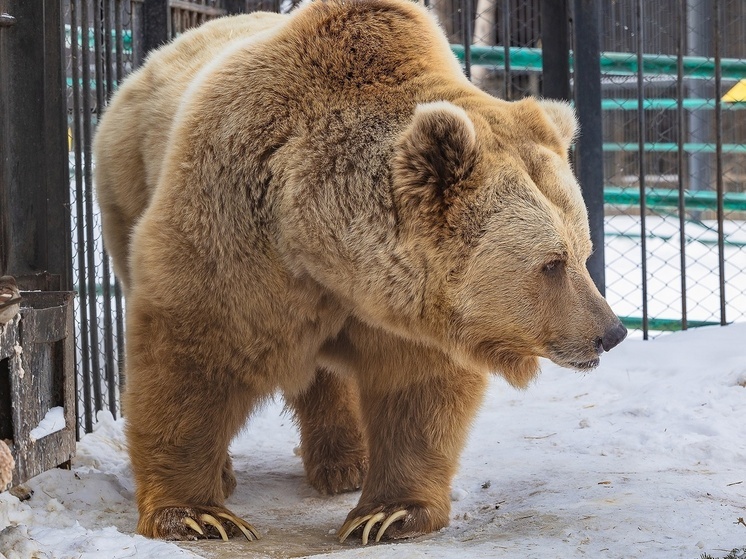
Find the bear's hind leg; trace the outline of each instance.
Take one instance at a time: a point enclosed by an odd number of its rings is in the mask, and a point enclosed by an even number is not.
[[[227,380],[225,376],[144,361],[151,352],[130,352],[125,412],[127,416],[126,434],[137,489],[136,494],[140,515],[137,531],[147,537],[181,540],[244,534],[250,540],[259,538],[254,528],[224,507],[225,496],[236,486],[227,449],[231,440],[241,427],[257,399],[245,385]]]
[[[353,379],[341,377],[319,367],[313,382],[305,392],[296,396],[286,398],[286,403],[293,413],[301,434],[301,453],[306,473],[310,484],[321,493],[330,495],[360,489],[368,467],[367,451],[362,431],[357,388]]]

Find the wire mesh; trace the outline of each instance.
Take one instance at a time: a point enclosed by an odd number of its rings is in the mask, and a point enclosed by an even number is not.
[[[69,136],[70,201],[74,260],[73,275],[78,296],[75,301],[76,325],[77,385],[78,389],[77,410],[79,434],[92,431],[98,411],[107,410],[115,416],[121,414],[120,396],[125,383],[124,368],[124,304],[121,288],[113,275],[102,238],[100,212],[94,196],[92,145],[96,124],[108,101],[120,82],[143,61],[144,0],[64,0],[64,15]],[[191,27],[227,13],[220,0],[168,0],[171,36],[175,36]]]
[[[606,70],[603,78],[604,134],[604,162],[607,190],[606,223],[607,299],[647,337],[650,332],[745,320],[746,253],[743,200],[737,194],[743,191],[743,171],[746,153],[743,104],[722,102],[723,94],[739,81],[727,69],[743,63],[746,7],[739,0],[668,0],[652,2],[607,0],[603,25],[604,51],[624,53],[639,71],[628,74],[622,65]]]
[[[93,171],[92,142],[96,123],[109,97],[125,74],[133,68],[132,28],[138,3],[125,0],[66,0],[64,13],[70,162],[70,201],[74,260],[73,275],[78,296],[75,303],[79,434],[92,431],[98,411],[107,410],[115,416],[120,415],[120,394],[123,383],[122,375],[124,323],[121,290],[111,272],[101,235],[100,215],[93,192]]]

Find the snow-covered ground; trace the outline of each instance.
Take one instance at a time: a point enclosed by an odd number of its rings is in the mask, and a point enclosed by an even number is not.
[[[495,377],[473,430],[453,486],[451,525],[437,534],[403,543],[360,546],[354,542],[338,545],[333,535],[357,500],[356,494],[322,498],[305,483],[300,459],[293,453],[299,437],[279,402],[261,409],[232,448],[240,486],[228,505],[263,533],[262,541],[201,542],[180,544],[148,540],[134,534],[136,519],[132,477],[124,446],[122,423],[102,414],[96,431],[82,439],[71,471],[55,470],[42,474],[28,484],[35,494],[24,503],[5,492],[0,496],[0,558],[45,558],[296,557],[319,554],[337,559],[398,557],[460,559],[465,557],[536,558],[699,558],[703,552],[722,558],[731,549],[746,546],[746,492],[746,323],[666,335],[652,341],[628,340],[603,358],[600,368],[588,374],[573,373],[546,362],[540,380],[521,393]]]

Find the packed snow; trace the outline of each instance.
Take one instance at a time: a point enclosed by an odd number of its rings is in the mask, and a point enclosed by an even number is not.
[[[59,431],[65,428],[64,408],[61,406],[56,406],[47,411],[44,418],[40,422],[38,426],[31,430],[29,437],[32,442],[39,440],[49,435]]]
[[[545,362],[541,377],[525,391],[517,391],[495,377],[474,426],[452,489],[451,526],[429,536],[404,542],[360,546],[359,542],[336,543],[335,533],[358,498],[356,493],[332,497],[320,496],[306,484],[300,459],[294,452],[299,437],[280,400],[260,409],[231,448],[240,486],[228,502],[233,511],[252,522],[264,535],[258,543],[240,540],[181,543],[154,541],[135,535],[136,513],[133,481],[122,432],[123,420],[101,413],[95,432],[81,439],[71,471],[56,469],[42,474],[26,484],[35,493],[24,503],[6,492],[0,495],[0,558],[160,558],[299,557],[313,555],[343,559],[400,557],[458,559],[466,557],[535,558],[699,558],[704,552],[720,558],[733,548],[746,548],[746,343],[746,323],[663,335],[649,342],[631,338],[603,358],[599,369],[582,375]]]

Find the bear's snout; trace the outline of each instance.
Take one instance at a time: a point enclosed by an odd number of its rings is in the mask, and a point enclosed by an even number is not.
[[[609,351],[615,347],[625,339],[627,334],[627,329],[619,320],[615,325],[606,330],[603,336],[596,340],[596,347],[599,355],[605,351]]]

